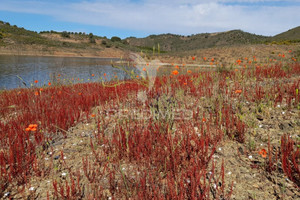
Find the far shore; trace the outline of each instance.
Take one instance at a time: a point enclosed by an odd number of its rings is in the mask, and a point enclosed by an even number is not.
[[[35,56],[56,57],[64,57],[85,58],[100,58],[115,59],[126,58],[126,52],[118,49],[112,49],[114,48],[109,49],[105,49],[100,51],[88,52],[80,52],[64,51],[42,51],[36,50],[38,51],[30,50],[20,50],[10,49],[0,48],[0,55],[19,56]]]

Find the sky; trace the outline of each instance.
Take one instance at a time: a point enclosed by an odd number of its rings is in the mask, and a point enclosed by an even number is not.
[[[200,33],[209,33],[226,31],[237,29],[261,35],[272,36],[288,30],[295,27],[300,26],[300,0],[271,0],[161,0],[52,0],[0,0],[0,20],[34,31],[47,31],[49,30],[92,33],[99,36],[105,36],[109,38],[113,36],[117,36],[123,39],[130,36],[137,37],[145,37],[152,34],[172,33],[182,35],[188,35]]]

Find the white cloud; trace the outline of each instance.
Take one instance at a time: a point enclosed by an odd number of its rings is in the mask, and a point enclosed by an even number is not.
[[[289,29],[299,25],[300,17],[299,13],[300,7],[300,0],[293,1],[289,7],[290,1],[279,1],[282,3],[273,5],[271,0],[264,1],[260,0],[237,0],[233,1],[217,0],[207,0],[201,1],[192,0],[188,1],[182,0],[147,0],[136,2],[127,0],[119,1],[103,1],[98,0],[90,1],[78,1],[71,3],[67,1],[60,3],[53,1],[52,3],[45,1],[16,1],[17,0],[1,3],[0,10],[41,14],[52,16],[58,20],[99,26],[103,26],[138,31],[136,30],[152,33],[166,33],[189,34],[207,32],[224,31],[234,29],[240,29],[258,34],[273,35]],[[269,2],[260,6],[260,3]],[[256,3],[254,6],[250,3]],[[279,5],[284,4],[284,6]]]

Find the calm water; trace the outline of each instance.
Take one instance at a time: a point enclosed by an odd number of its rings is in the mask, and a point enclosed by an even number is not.
[[[54,83],[58,82],[63,83],[94,82],[99,81],[104,77],[104,73],[106,73],[106,79],[110,80],[117,76],[119,80],[126,78],[125,73],[118,69],[111,67],[111,59],[99,58],[81,58],[59,57],[48,57],[26,56],[6,56],[0,55],[0,89],[11,89],[21,87],[43,86],[48,84],[48,82]],[[38,79],[38,84],[33,82]],[[112,60],[116,62],[116,59]]]

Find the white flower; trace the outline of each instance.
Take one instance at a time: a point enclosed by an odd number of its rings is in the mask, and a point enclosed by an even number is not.
[[[233,173],[230,171],[226,174],[231,175]]]
[[[249,157],[249,159],[252,159],[253,158],[251,154]]]
[[[34,187],[30,187],[29,190],[32,191],[34,190]]]
[[[66,176],[68,174],[64,172],[63,171],[62,176]]]

